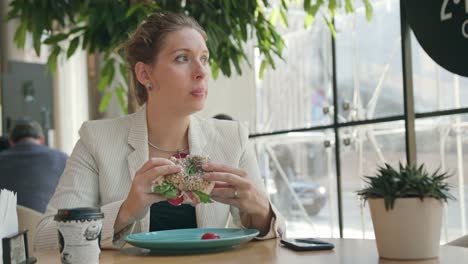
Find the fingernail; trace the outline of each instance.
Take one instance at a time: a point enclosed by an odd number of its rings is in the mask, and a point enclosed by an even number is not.
[[[204,169],[208,169],[209,167],[209,165],[207,164],[203,164],[202,167]]]

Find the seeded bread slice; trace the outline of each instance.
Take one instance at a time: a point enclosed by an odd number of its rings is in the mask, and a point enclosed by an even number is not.
[[[174,163],[182,168],[182,169],[179,173],[175,174],[167,175],[164,180],[173,185],[178,189],[184,191],[200,191],[206,194],[210,194],[214,187],[215,183],[210,181],[205,180],[201,177],[205,172],[202,168],[203,164],[205,164],[209,161],[208,157],[204,156],[196,155],[188,155],[184,158],[179,159],[172,157],[169,159]]]

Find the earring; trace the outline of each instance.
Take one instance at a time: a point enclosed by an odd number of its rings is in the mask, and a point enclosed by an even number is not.
[[[147,82],[149,83],[146,83],[145,87],[149,90],[152,90],[152,86],[151,82]]]

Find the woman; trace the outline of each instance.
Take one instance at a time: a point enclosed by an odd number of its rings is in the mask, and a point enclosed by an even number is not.
[[[123,238],[129,233],[192,227],[225,227],[232,221],[236,226],[260,229],[259,240],[280,236],[284,231],[284,221],[268,200],[259,172],[253,148],[248,147],[248,131],[237,122],[198,118],[192,115],[203,108],[208,91],[208,50],[206,44],[206,34],[193,19],[181,14],[159,13],[151,16],[138,28],[125,45],[128,63],[131,69],[136,96],[142,109],[134,114],[117,119],[85,122],[80,130],[80,138],[73,151],[56,192],[49,205],[48,212],[54,215],[59,208],[82,207],[87,206],[100,207],[105,216],[103,227],[101,245],[107,247],[124,245]],[[211,194],[215,203],[198,205],[194,208],[189,205],[177,207],[168,205],[165,198],[149,191],[153,181],[165,175],[177,172],[181,169],[167,159],[179,152],[209,156],[212,163],[205,165],[204,170],[209,172],[204,179],[219,182]],[[56,241],[56,229],[51,220],[43,220],[38,228],[36,243],[40,248]]]

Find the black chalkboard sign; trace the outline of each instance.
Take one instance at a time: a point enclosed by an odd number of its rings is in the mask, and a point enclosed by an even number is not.
[[[403,1],[408,21],[419,43],[429,56],[438,64],[451,72],[464,76],[468,76],[468,0],[406,0]]]

